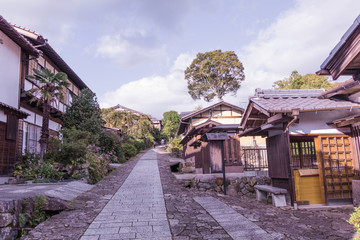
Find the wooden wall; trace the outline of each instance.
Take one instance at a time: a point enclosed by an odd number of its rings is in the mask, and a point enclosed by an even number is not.
[[[7,140],[6,137],[6,123],[2,122],[0,122],[0,175],[8,175],[12,173],[14,165],[17,161],[16,156],[17,149],[16,140]]]
[[[287,136],[286,134],[281,134],[271,137],[267,138],[267,147],[268,159],[269,177],[274,178],[284,179],[288,179],[289,177],[290,164],[289,147]]]

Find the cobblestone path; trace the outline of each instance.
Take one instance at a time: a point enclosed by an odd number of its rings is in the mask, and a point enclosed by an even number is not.
[[[281,239],[282,237],[280,233],[277,237],[271,235],[255,224],[222,202],[217,199],[213,197],[195,197],[194,200],[200,204],[228,233],[234,240],[256,240],[260,239],[267,240],[272,240]]]
[[[171,239],[171,235],[169,225],[167,219],[164,199],[159,172],[156,152],[152,149],[142,156],[124,183],[111,199],[109,202],[91,224],[80,240],[107,239],[162,239],[166,240]]]

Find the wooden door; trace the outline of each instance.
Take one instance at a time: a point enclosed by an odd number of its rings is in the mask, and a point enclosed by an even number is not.
[[[320,174],[324,184],[323,187],[325,196],[326,204],[331,205],[337,203],[345,203],[352,202],[352,180],[354,176],[352,144],[351,143],[351,137],[344,135],[340,135],[336,136],[319,136],[319,142],[321,161],[319,164]]]
[[[225,165],[228,166],[237,166],[241,165],[241,159],[240,142],[239,138],[236,136],[229,136],[229,139],[224,141],[224,157]]]
[[[221,145],[221,141],[211,141],[210,144],[210,150],[211,168],[211,173],[217,173],[222,172],[222,160]]]

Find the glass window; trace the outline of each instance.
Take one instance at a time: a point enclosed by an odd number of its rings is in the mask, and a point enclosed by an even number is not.
[[[40,144],[39,142],[41,134],[41,128],[37,126],[32,124],[28,124],[27,134],[26,139],[26,148],[27,152],[32,153],[39,154],[40,152]]]

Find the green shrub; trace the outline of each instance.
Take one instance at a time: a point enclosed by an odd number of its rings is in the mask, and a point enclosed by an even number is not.
[[[38,195],[35,197],[33,211],[31,217],[31,218],[29,221],[31,226],[35,227],[36,226],[46,220],[46,214],[44,210],[44,208],[47,203],[47,201],[45,195]]]
[[[50,179],[60,180],[63,175],[63,173],[58,171],[54,166],[55,165],[46,162],[37,167],[37,173],[41,178]]]
[[[110,160],[107,159],[105,155],[101,154],[102,155],[98,155],[93,153],[88,153],[86,157],[87,161],[89,164],[88,170],[89,176],[89,182],[90,184],[94,184],[100,181],[108,172]]]
[[[133,144],[137,150],[137,154],[138,153],[142,150],[146,149],[146,146],[144,140],[140,139],[135,139],[134,142],[134,144]]]
[[[181,149],[182,151],[183,146],[180,144],[181,140],[181,138],[179,137],[175,138],[174,138],[170,141],[170,145],[169,148],[171,153],[179,153],[180,151]]]
[[[360,207],[354,207],[354,211],[350,216],[350,218],[347,222],[353,225],[359,234],[360,232]],[[359,238],[360,237],[356,238],[359,239]]]
[[[135,146],[129,143],[124,143],[123,142],[122,147],[125,157],[127,160],[131,158],[132,157],[136,156],[137,152],[137,150]]]
[[[123,162],[125,161],[125,157],[123,151],[121,147],[121,140],[119,135],[115,133],[108,131],[102,131],[102,134],[100,135],[99,142],[98,146],[99,145],[101,153],[109,154],[111,157],[111,162],[116,163]]]

